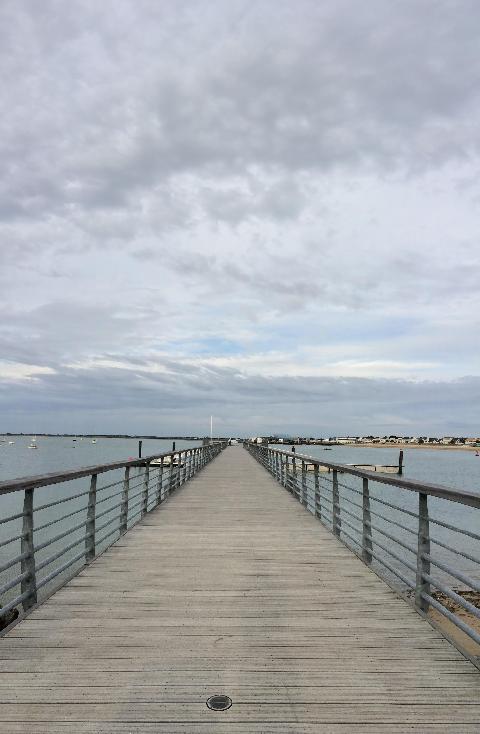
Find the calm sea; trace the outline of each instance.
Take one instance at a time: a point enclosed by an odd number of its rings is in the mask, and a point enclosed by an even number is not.
[[[408,449],[404,450],[404,464],[403,477],[471,491],[480,494],[480,457],[475,457],[475,451],[427,449]],[[379,465],[398,464],[399,450],[393,447],[379,448],[371,448],[344,446],[335,446],[328,450],[320,446],[309,446],[296,446],[296,452],[307,454],[323,460],[345,464],[352,463],[370,463]],[[290,451],[291,447],[278,445],[277,448],[284,448]]]
[[[110,438],[98,438],[94,445],[91,438],[77,439],[58,437],[37,437],[37,450],[29,449],[30,437],[17,437],[5,437],[6,443],[0,443],[0,481],[15,478],[54,472],[66,469],[124,460],[138,457],[138,439]],[[143,439],[142,455],[147,456],[172,450],[172,441],[149,439]],[[186,448],[199,444],[199,442],[176,441],[176,448]]]

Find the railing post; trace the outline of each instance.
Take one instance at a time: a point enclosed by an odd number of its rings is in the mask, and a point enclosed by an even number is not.
[[[122,494],[121,502],[120,523],[119,530],[121,535],[127,531],[128,517],[129,486],[130,474],[130,466],[126,466],[125,470]]]
[[[301,478],[302,484],[301,499],[301,503],[307,508],[307,490],[306,467],[306,462],[302,458],[301,467]]]
[[[34,527],[33,510],[33,505],[34,489],[25,489],[23,511],[23,521],[21,547],[21,553],[26,555],[21,562],[21,574],[25,573],[28,575],[21,581],[21,594],[26,593],[29,595],[22,601],[23,610],[26,611],[37,603],[37,595],[35,565],[33,534]]]
[[[290,457],[286,456],[285,468],[286,480],[286,487],[289,492],[293,494],[292,482],[291,473],[293,476],[293,465]]]
[[[181,452],[179,451],[177,455],[177,462],[178,462],[176,474],[175,479],[176,484],[175,485],[175,490],[176,490],[180,487],[181,481]]]
[[[296,498],[298,498],[297,477],[296,464],[296,460],[294,455],[292,458],[292,470],[293,488],[293,492]],[[292,449],[292,453],[296,454],[295,453],[295,448],[293,445]]]
[[[160,461],[158,478],[157,491],[157,505],[161,503],[162,501],[163,476],[163,457],[161,457]]]
[[[181,486],[182,482],[182,465],[181,467],[182,461],[182,453],[180,450],[178,453],[178,461],[177,482],[177,489]]]
[[[168,487],[168,496],[170,496],[174,491],[174,478],[175,480],[174,472],[174,468],[173,464],[174,460],[174,456],[173,453],[170,457],[170,463],[169,467],[170,469]]]
[[[340,505],[340,501],[338,485],[338,472],[334,468],[333,472],[332,485],[332,492],[333,512],[332,516],[333,522],[333,530],[334,534],[340,537],[341,528]]]
[[[315,463],[314,468],[314,476],[315,498],[315,514],[317,518],[321,519],[321,497],[320,493],[319,470],[319,465]]]
[[[143,488],[142,499],[143,500],[142,507],[142,516],[147,513],[148,503],[149,478],[149,468],[148,464],[145,465],[144,476]]]
[[[363,480],[363,494],[362,517],[362,557],[365,563],[369,565],[372,561],[372,546],[371,535],[372,531],[371,526],[370,500],[368,478],[364,477]]]
[[[182,484],[186,482],[188,479],[188,455],[186,449],[183,453],[183,461],[184,465],[183,470],[183,479]]]
[[[419,518],[418,533],[417,566],[415,600],[416,606],[426,613],[429,608],[429,602],[422,597],[423,593],[430,595],[430,583],[424,579],[424,574],[430,575],[430,561],[423,556],[430,554],[429,520],[428,507],[428,495],[420,491],[419,496]]]
[[[184,483],[190,478],[190,474],[189,455],[189,450],[184,451]]]
[[[91,479],[88,498],[85,542],[85,558],[87,564],[95,558],[95,528],[96,500],[97,474],[92,474]]]

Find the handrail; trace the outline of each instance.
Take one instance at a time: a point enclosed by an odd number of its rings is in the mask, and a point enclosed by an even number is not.
[[[473,507],[480,508],[480,494],[466,490],[451,488],[443,485],[439,485],[421,482],[421,481],[389,476],[380,472],[373,472],[366,470],[357,469],[348,465],[325,461],[316,458],[309,455],[286,451],[278,449],[273,449],[279,454],[302,461],[303,460],[313,465],[324,466],[330,469],[343,473],[347,473],[361,478],[365,478],[377,482],[409,490],[418,493],[423,493],[440,498],[468,505]]]
[[[152,461],[159,458],[177,455],[179,451],[183,452],[188,449],[178,449],[167,452],[154,454],[147,457],[138,458],[95,465],[76,469],[33,476],[17,478],[0,482],[0,495],[31,488],[35,488],[63,482],[96,474],[103,473],[120,468],[140,466],[148,465]],[[218,444],[224,446],[226,442],[214,442],[208,445],[214,445]]]
[[[119,537],[126,532],[147,513],[159,505],[212,460],[225,448],[228,442],[218,441],[204,445],[174,450],[149,456],[70,470],[4,481],[0,483],[0,496],[23,491],[23,511],[3,516],[0,511],[0,530],[10,523],[17,522],[18,527],[8,530],[0,545],[0,631],[18,619],[20,604],[26,613],[58,588],[59,584],[67,581],[93,560]],[[35,506],[34,495],[37,489],[87,477],[91,480],[84,491],[71,493]],[[102,486],[97,486],[98,474],[123,469],[123,475]],[[62,562],[39,579],[39,573],[61,558]],[[74,525],[66,525],[66,521],[73,516],[81,517]],[[131,476],[131,468],[139,468],[138,476]],[[56,511],[68,506],[58,517]],[[60,576],[55,586],[51,583]],[[105,528],[107,533],[98,535]],[[106,495],[102,492],[114,489]],[[73,550],[83,545],[80,551]],[[64,539],[60,548],[57,544]],[[46,514],[39,518],[38,513]],[[69,578],[64,577],[68,570]]]
[[[468,491],[382,474],[316,458],[311,456],[245,441],[244,446],[270,474],[343,543],[392,587],[402,592],[421,615],[427,616],[431,606],[478,645],[476,655],[470,654],[462,641],[446,633],[442,626],[429,620],[480,669],[480,635],[474,624],[480,616],[480,604],[475,597],[473,604],[469,594],[480,593],[480,553],[470,551],[470,544],[480,543],[480,534],[430,515],[429,497],[462,504],[470,508],[480,509],[480,495]],[[411,501],[406,508],[384,496],[380,484],[415,493],[417,497],[417,510]],[[452,589],[448,584],[460,581],[470,592]],[[465,573],[464,560],[470,561],[472,572]],[[473,626],[464,615],[465,611],[473,617]],[[447,583],[438,570],[454,581]],[[339,482],[339,474],[351,476]],[[376,510],[379,505],[383,508],[381,513]],[[322,473],[321,467],[330,470]],[[452,602],[457,605],[452,612]],[[371,482],[376,489],[372,493]],[[399,588],[398,579],[404,585]]]

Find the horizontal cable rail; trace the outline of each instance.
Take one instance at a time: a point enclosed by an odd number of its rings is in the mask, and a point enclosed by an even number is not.
[[[480,605],[477,598],[470,596],[480,593],[480,535],[475,531],[480,519],[480,493],[449,488],[326,461],[291,451],[281,450],[246,441],[243,445],[266,470],[309,511],[313,514],[340,540],[392,586],[407,594],[417,609],[431,618],[433,610],[452,623],[464,634],[480,646],[480,632],[474,621],[480,618]],[[459,504],[468,508],[466,527],[455,523],[455,510]],[[454,641],[462,650],[462,642]],[[451,588],[460,582],[461,588]],[[480,656],[480,647],[474,655]],[[446,519],[439,517],[442,511]]]
[[[227,442],[213,442],[207,445],[175,450],[142,458],[93,466],[86,468],[0,482],[0,631],[16,619],[21,611],[26,612],[44,599],[94,559],[149,512],[162,503],[182,485],[189,480],[225,448]],[[111,480],[97,485],[99,475],[112,471]],[[8,495],[9,512],[1,512]],[[12,502],[23,509],[12,514]],[[54,497],[49,501],[49,487],[53,487]],[[88,488],[79,491],[81,485],[86,479]],[[42,502],[36,505],[37,494]]]

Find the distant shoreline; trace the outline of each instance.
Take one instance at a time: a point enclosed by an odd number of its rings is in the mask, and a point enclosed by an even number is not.
[[[398,443],[396,444],[361,443],[351,444],[340,444],[336,443],[328,444],[294,444],[289,442],[282,444],[272,444],[272,445],[289,447],[293,445],[309,447],[313,446],[323,448],[346,448],[350,449],[361,448],[384,449],[393,449],[404,450],[408,449],[419,450],[439,450],[441,451],[448,450],[476,452],[480,452],[480,447],[461,445],[423,444]]]
[[[381,444],[360,443],[356,444],[336,444],[341,446],[345,446],[349,448],[390,448],[402,450],[408,449],[421,450],[429,449],[436,450],[476,451],[480,451],[480,447],[469,446],[463,445],[421,444],[400,443],[394,444]]]
[[[322,448],[344,447],[349,448],[395,449],[404,450],[408,449],[419,450],[438,450],[442,451],[447,450],[476,452],[480,450],[480,446],[455,445],[443,444],[421,444],[401,443],[391,444],[369,443],[360,443],[350,444],[342,443],[320,444],[294,444],[286,441],[282,444],[270,444],[287,447],[292,445],[311,446],[318,446]],[[10,438],[11,437],[24,437],[29,438],[33,435],[38,437],[104,439],[123,439],[177,441],[201,441],[209,437],[205,436],[166,436],[144,435],[114,434],[61,434],[30,432],[28,433],[15,433],[8,432],[4,433],[0,433],[0,437]],[[229,440],[225,437],[214,437],[214,440]]]

